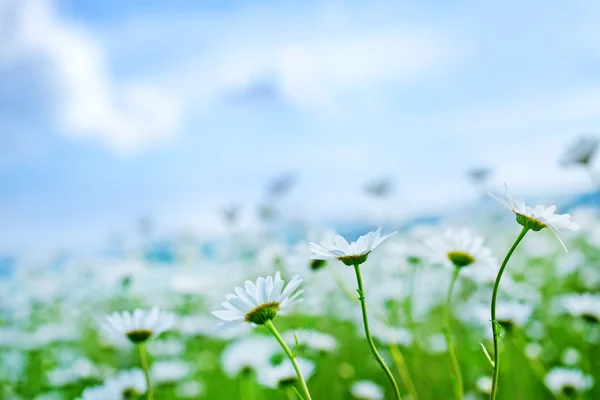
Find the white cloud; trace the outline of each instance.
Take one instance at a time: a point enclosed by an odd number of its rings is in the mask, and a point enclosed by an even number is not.
[[[42,0],[6,0],[0,8],[0,21],[4,22],[6,40],[0,48],[0,66],[8,67],[22,59],[40,59],[43,66],[49,67],[55,98],[48,100],[57,103],[56,125],[63,134],[76,138],[94,139],[120,152],[132,151],[141,146],[169,137],[176,132],[180,116],[180,105],[177,99],[163,89],[141,82],[118,84],[111,79],[102,48],[92,35],[83,29],[60,18],[54,8],[54,3]]]

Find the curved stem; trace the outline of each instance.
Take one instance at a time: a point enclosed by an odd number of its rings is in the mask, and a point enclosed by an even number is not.
[[[393,387],[396,399],[400,400],[401,397],[398,386],[390,370],[385,363],[385,362],[378,352],[370,332],[368,322],[367,311],[363,285],[359,265],[354,265],[358,287],[359,298],[361,305],[364,326],[366,337],[375,360],[379,363]]]
[[[496,320],[496,303],[499,286],[502,275],[510,258],[517,247],[530,228],[524,226],[504,259],[500,268],[494,285],[491,304],[491,318],[494,349],[494,362],[492,384],[490,395],[490,400],[495,400],[498,385],[499,367],[499,363],[500,359],[499,354],[499,347],[498,340],[500,333],[498,328],[498,324]]]
[[[145,347],[144,343],[138,344],[138,349],[140,357],[141,366],[144,373],[147,386],[147,391],[146,400],[153,400],[153,393],[150,378],[148,365]]]
[[[456,400],[462,400],[464,395],[464,389],[462,376],[459,363],[456,355],[452,339],[452,335],[450,325],[450,306],[453,292],[460,270],[459,268],[455,267],[451,280],[446,299],[444,314],[444,332],[447,344],[448,352],[454,373],[455,377],[455,383],[454,381]]]
[[[271,320],[267,320],[264,325],[266,326],[280,344],[281,346],[292,363],[298,377],[299,382],[301,387],[304,394],[304,400],[311,400],[311,396],[304,378],[294,355],[285,342],[274,325]]]

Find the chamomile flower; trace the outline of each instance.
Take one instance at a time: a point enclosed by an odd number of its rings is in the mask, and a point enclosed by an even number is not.
[[[85,389],[82,394],[77,400],[119,400],[123,399],[123,394],[119,390],[117,386],[113,384],[105,384]]]
[[[488,194],[516,214],[516,219],[519,224],[534,231],[538,231],[545,228],[549,228],[554,233],[565,250],[567,250],[559,235],[559,231],[567,229],[574,231],[579,230],[579,225],[571,221],[571,216],[568,214],[555,214],[556,206],[554,205],[547,207],[540,205],[533,207],[526,205],[522,197],[512,196],[509,193],[506,184],[504,192],[491,192]]]
[[[582,294],[571,294],[562,296],[559,300],[560,305],[570,314],[573,316],[581,318],[589,322],[598,324],[600,321],[600,295],[595,295],[588,293]]]
[[[277,388],[277,387],[282,388],[292,386],[298,384],[298,377],[292,363],[285,359],[280,365],[263,368],[258,376],[258,381],[263,385],[268,387]],[[312,361],[298,357],[296,360],[304,378],[307,380],[313,375],[315,365]]]
[[[558,368],[554,368],[547,373],[544,380],[547,387],[555,394],[565,394],[572,395],[579,392],[584,392],[590,389],[594,384],[593,377],[586,375],[580,370],[576,369]]]
[[[326,241],[322,241],[320,245],[312,242],[310,244],[310,250],[314,253],[311,258],[319,260],[324,260],[335,259],[340,261],[349,266],[363,264],[367,259],[369,254],[374,250],[386,242],[398,232],[394,232],[382,237],[381,234],[382,226],[375,231],[362,236],[355,242],[348,243],[348,241],[338,234]]]
[[[250,281],[245,281],[245,288],[236,287],[234,290],[236,294],[229,294],[225,297],[227,301],[222,303],[224,310],[213,311],[213,315],[224,321],[217,326],[216,330],[221,331],[229,329],[239,325],[245,322],[257,325],[263,325],[268,321],[272,320],[278,313],[283,314],[293,305],[302,301],[300,297],[304,290],[295,291],[303,281],[299,276],[295,276],[288,284],[285,288],[279,272],[275,273],[274,277],[268,276],[267,278],[259,277],[255,284]]]
[[[302,346],[320,353],[330,353],[335,351],[338,347],[337,340],[331,335],[314,330],[302,329],[297,330],[285,332],[283,336],[284,340],[288,343],[294,343],[296,337],[301,347]]]
[[[451,267],[461,268],[472,265],[476,266],[493,267],[498,264],[490,248],[484,246],[484,238],[471,232],[468,229],[456,230],[447,229],[439,235],[429,237],[425,241],[425,245],[431,249],[434,253],[433,258],[444,265]]]
[[[122,399],[133,399],[137,398],[146,392],[147,386],[143,372],[137,369],[123,371],[113,378],[108,379],[105,383],[105,386],[115,386],[116,390],[115,391],[122,394]]]
[[[101,325],[106,332],[119,339],[125,336],[132,342],[136,344],[142,343],[152,337],[155,337],[168,330],[174,325],[175,319],[174,315],[168,312],[162,311],[157,308],[153,308],[149,310],[136,309],[132,314],[128,311],[116,312],[106,317],[106,322]]]
[[[351,387],[350,390],[353,397],[358,400],[384,400],[384,392],[382,388],[375,383],[371,381],[366,380],[362,380],[354,383]]]
[[[244,372],[257,372],[269,365],[269,359],[280,351],[276,343],[271,338],[264,336],[255,336],[241,339],[227,346],[221,356],[221,364],[224,371],[227,375],[233,378]]]

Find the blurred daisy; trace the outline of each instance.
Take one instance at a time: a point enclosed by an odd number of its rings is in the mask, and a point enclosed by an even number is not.
[[[350,390],[353,397],[358,400],[384,400],[384,392],[382,388],[375,383],[371,381],[367,380],[363,380],[354,383],[351,387]]]
[[[123,399],[123,393],[119,392],[119,388],[113,384],[106,385],[106,384],[85,389],[82,394],[77,400],[119,400]]]
[[[571,395],[589,390],[594,384],[593,378],[588,375],[584,375],[582,371],[576,369],[558,368],[554,368],[546,374],[544,381],[546,385],[555,395],[564,394]]]
[[[300,330],[289,331],[284,333],[283,338],[288,343],[294,343],[295,341],[294,334],[298,340],[300,346],[322,353],[330,353],[335,351],[338,347],[337,340],[331,335],[314,330],[304,330],[300,329]]]
[[[543,347],[538,343],[536,342],[531,342],[526,345],[524,351],[527,358],[532,360],[535,359],[539,358],[543,351]]]
[[[268,366],[260,371],[258,378],[259,381],[262,385],[273,388],[285,388],[298,384],[298,377],[292,363],[285,359],[280,365],[274,366]],[[308,380],[312,375],[314,371],[314,364],[313,362],[303,358],[296,358],[297,362],[300,369],[305,380]]]
[[[498,264],[490,248],[484,246],[484,237],[472,233],[469,229],[455,230],[447,229],[441,234],[429,237],[425,241],[425,245],[431,249],[434,253],[433,258],[444,265],[451,267],[461,268],[472,265],[486,267],[494,267]]]
[[[113,378],[109,378],[105,383],[105,386],[115,386],[116,392],[120,393],[123,399],[136,399],[146,392],[147,386],[143,372],[138,369],[129,370],[123,371]]]
[[[278,313],[284,313],[293,305],[302,301],[300,297],[304,290],[295,291],[303,281],[299,276],[295,276],[285,288],[279,272],[275,273],[274,277],[269,276],[268,278],[259,277],[255,284],[249,280],[245,282],[245,288],[236,287],[234,290],[237,295],[229,294],[225,297],[227,301],[221,304],[226,309],[215,311],[211,314],[224,321],[217,326],[216,330],[221,331],[229,329],[239,325],[245,322],[260,325],[264,325],[268,321],[272,320]]]
[[[479,391],[484,394],[490,394],[492,387],[492,378],[488,376],[482,376],[478,378],[476,382],[476,386]]]
[[[204,386],[200,382],[196,381],[190,381],[184,382],[178,384],[176,391],[178,398],[190,398],[196,399],[201,396],[204,390]]]
[[[491,192],[488,194],[516,214],[517,223],[534,231],[538,231],[545,228],[549,228],[556,236],[565,250],[567,250],[559,235],[559,231],[566,229],[574,231],[579,230],[579,225],[571,221],[571,216],[568,214],[555,214],[556,206],[554,205],[547,207],[540,205],[534,207],[526,206],[522,197],[514,196],[509,195],[507,186],[505,184],[505,192]]]
[[[160,310],[156,307],[149,310],[136,309],[132,314],[128,311],[116,312],[106,317],[106,322],[101,325],[106,332],[120,340],[124,335],[132,342],[136,344],[142,343],[154,336],[155,337],[168,330],[174,325],[175,318],[173,314]]]
[[[600,323],[600,295],[596,295],[588,293],[582,294],[571,294],[562,296],[559,300],[560,305],[570,314],[573,316],[581,318],[592,323]]]
[[[362,236],[355,242],[348,243],[343,237],[337,234],[327,241],[323,241],[320,245],[310,242],[310,250],[314,253],[311,258],[322,260],[335,259],[340,261],[349,266],[363,264],[367,259],[369,254],[378,247],[386,242],[397,233],[397,232],[381,237],[382,226],[375,231]]]
[[[161,360],[153,363],[150,374],[156,382],[178,382],[183,380],[189,376],[194,371],[190,364],[179,360]]]
[[[568,148],[561,160],[561,164],[565,166],[575,165],[588,166],[592,161],[597,151],[599,140],[597,137],[589,136],[582,136]]]
[[[573,348],[567,348],[562,354],[561,359],[564,364],[571,366],[573,366],[579,363],[581,359],[581,355],[577,349]]]
[[[533,311],[533,306],[519,302],[500,302],[498,306],[496,317],[497,322],[508,332],[512,331],[516,327],[521,327],[525,325],[530,318]],[[487,317],[487,322],[489,322],[489,314]]]
[[[259,336],[241,339],[227,346],[221,356],[221,364],[224,371],[229,377],[234,378],[241,373],[255,373],[269,366],[269,359],[280,351],[276,343],[266,336]]]

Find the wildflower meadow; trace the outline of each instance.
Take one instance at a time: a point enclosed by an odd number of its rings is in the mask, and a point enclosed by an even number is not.
[[[569,214],[558,214],[555,206],[532,206],[503,188],[480,200],[486,207],[448,222],[416,225],[400,232],[380,228],[351,241],[330,230],[308,229],[294,241],[266,231],[255,237],[233,236],[212,245],[210,252],[200,252],[196,243],[174,242],[171,259],[151,259],[152,244],[142,241],[118,254],[80,261],[65,260],[54,265],[22,265],[2,281],[2,322],[0,332],[2,398],[11,399],[316,399],[593,399],[600,395],[597,355],[600,350],[600,276],[596,238],[600,227],[598,211],[587,207],[572,208]]]
[[[541,1],[243,0],[0,0],[0,400],[600,400],[600,0]]]

